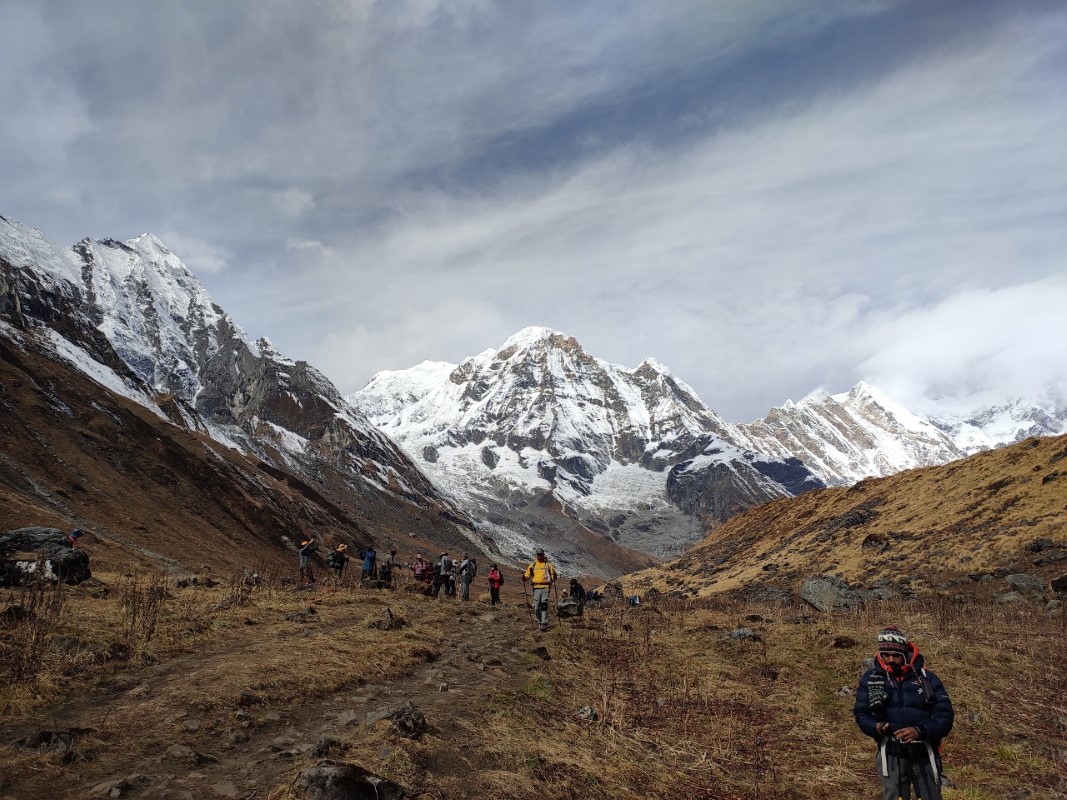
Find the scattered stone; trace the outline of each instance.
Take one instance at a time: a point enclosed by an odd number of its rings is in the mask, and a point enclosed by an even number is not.
[[[835,695],[841,697],[852,697],[856,691],[850,686],[843,686],[836,690]]]
[[[594,708],[588,705],[583,705],[577,710],[576,715],[579,719],[594,722],[599,720],[599,714]]]
[[[224,781],[222,782],[211,785],[211,790],[216,794],[222,797],[231,798],[236,798],[241,794],[233,783],[229,781]]]
[[[446,681],[439,684],[438,689],[439,692],[447,692],[449,689],[449,685]]]
[[[355,764],[325,760],[314,766],[300,772],[291,788],[291,796],[297,800],[401,800],[405,794],[404,790],[397,784],[382,778]]]
[[[544,661],[551,660],[552,657],[546,647],[542,646],[539,646],[534,648],[529,649],[528,652],[538,658]]]
[[[832,648],[843,649],[850,649],[857,646],[856,640],[851,637],[844,635],[839,635],[834,637],[832,644]]]
[[[364,722],[369,726],[374,724],[382,720],[391,718],[397,712],[397,708],[388,708],[366,713]]]
[[[196,719],[188,719],[182,722],[182,727],[189,732],[195,732],[199,730],[201,726],[201,722]]]
[[[742,627],[723,635],[724,640],[744,641],[749,640],[758,642],[763,641],[759,634],[747,627]]]
[[[335,751],[340,752],[345,749],[345,745],[339,740],[329,737],[324,737],[317,742],[308,754],[309,758],[320,759],[324,758]]]
[[[428,723],[422,711],[414,705],[409,705],[399,710],[393,717],[392,726],[399,735],[411,739],[419,739],[428,728]]]
[[[339,727],[347,727],[364,718],[365,716],[362,712],[358,712],[353,709],[348,709],[338,713],[336,717],[336,722]]]
[[[1067,573],[1051,581],[1051,588],[1058,593],[1067,593]]]

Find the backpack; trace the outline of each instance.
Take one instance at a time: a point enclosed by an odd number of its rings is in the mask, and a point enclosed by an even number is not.
[[[332,568],[337,568],[343,565],[338,557],[338,553],[335,551],[331,552],[327,558],[327,565]]]
[[[477,563],[475,559],[469,559],[465,569],[467,575],[469,580],[473,580],[477,573]]]

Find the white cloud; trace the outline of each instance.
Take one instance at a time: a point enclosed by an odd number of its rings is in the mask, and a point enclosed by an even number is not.
[[[874,353],[858,366],[870,382],[917,406],[925,400],[969,395],[1037,398],[1054,386],[1067,391],[1067,274],[998,289],[980,289],[961,291],[925,308],[890,310],[866,332],[866,346]]]
[[[159,236],[160,240],[195,274],[201,276],[221,272],[227,268],[230,256],[225,249],[187,234],[170,231]]]

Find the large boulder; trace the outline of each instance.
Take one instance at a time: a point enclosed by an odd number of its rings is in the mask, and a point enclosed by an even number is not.
[[[58,529],[42,527],[27,527],[0,534],[0,586],[18,585],[32,579],[42,579],[76,584],[91,577],[88,553],[72,546],[66,534]]]
[[[871,591],[854,588],[841,578],[830,575],[822,575],[806,579],[800,594],[800,598],[822,612],[830,612],[836,610],[842,610],[862,606],[876,597]]]

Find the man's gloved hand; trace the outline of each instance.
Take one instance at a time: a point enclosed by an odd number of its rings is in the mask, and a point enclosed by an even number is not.
[[[869,709],[873,715],[878,716],[884,714],[886,705],[888,700],[888,696],[885,685],[885,677],[880,673],[876,672],[869,677],[867,686],[868,694],[868,705]]]

